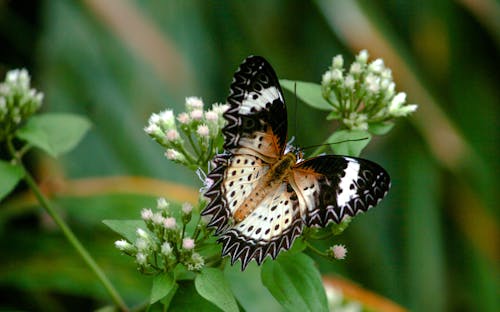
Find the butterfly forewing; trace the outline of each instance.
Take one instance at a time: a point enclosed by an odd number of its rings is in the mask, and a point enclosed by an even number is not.
[[[224,114],[227,124],[223,130],[225,137],[224,148],[233,154],[241,148],[249,148],[258,153],[276,158],[281,155],[286,145],[287,135],[287,115],[283,95],[275,73],[270,64],[260,56],[253,56],[246,59],[235,74],[230,89],[228,100],[230,107]],[[269,146],[274,147],[273,151]]]

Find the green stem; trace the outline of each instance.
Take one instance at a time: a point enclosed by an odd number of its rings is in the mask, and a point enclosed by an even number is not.
[[[19,153],[15,151],[11,140],[8,140],[9,149],[12,155],[16,159],[23,169],[24,173],[24,179],[35,195],[41,205],[52,218],[54,221],[60,228],[64,235],[71,245],[75,248],[77,252],[84,261],[97,276],[100,281],[110,295],[115,304],[123,311],[128,311],[128,308],[122,298],[99,266],[85,248],[80,242],[72,231],[51,205],[42,193],[34,179],[27,170],[19,157]]]
[[[323,257],[330,258],[327,254],[319,250],[313,246],[308,242],[305,239],[304,241],[308,249],[317,254]]]

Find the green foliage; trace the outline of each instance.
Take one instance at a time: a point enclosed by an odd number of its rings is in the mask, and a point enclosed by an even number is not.
[[[284,311],[283,307],[263,285],[261,278],[261,267],[252,261],[247,267],[245,271],[242,272],[238,266],[231,266],[227,265],[224,269],[224,274],[230,285],[232,292],[238,303],[245,311],[252,312],[271,312]]]
[[[22,178],[24,174],[22,167],[16,164],[12,164],[8,162],[0,160],[0,174],[2,177],[0,180],[0,201],[14,189],[14,188]]]
[[[204,268],[196,277],[194,282],[197,291],[200,295],[214,304],[224,311],[226,312],[239,311],[238,306],[226,280],[222,271],[218,269],[210,268]]]
[[[344,155],[355,156],[359,156],[361,152],[367,145],[371,141],[371,136],[369,132],[362,130],[340,130],[333,133],[327,140],[328,143],[332,144],[331,147],[335,154]]]
[[[16,133],[17,137],[43,150],[52,156],[56,157],[73,149],[83,137],[90,128],[90,124],[88,120],[82,117],[70,114],[51,113],[33,117],[21,128]]]
[[[275,261],[271,261],[267,260],[263,265],[262,270],[262,279],[263,283],[273,295],[280,304],[288,311],[328,311],[326,297],[320,274],[311,258],[302,253],[291,256],[287,254],[280,255]]]
[[[102,222],[106,225],[111,229],[128,240],[132,242],[136,240],[137,236],[136,232],[138,228],[144,228],[145,224],[143,220],[103,220]]]
[[[317,84],[309,82],[288,80],[284,79],[280,79],[280,83],[283,88],[294,94],[306,104],[316,109],[323,110],[332,111],[332,106],[329,102],[325,100],[321,93],[321,86]]]
[[[168,307],[171,299],[174,296],[178,286],[177,285],[174,278],[173,272],[167,272],[157,275],[153,280],[151,293],[150,304],[153,304],[160,300],[167,299],[167,301],[162,301],[162,304]]]

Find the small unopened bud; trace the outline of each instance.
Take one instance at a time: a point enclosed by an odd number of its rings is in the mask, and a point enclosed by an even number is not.
[[[161,197],[157,199],[157,209],[160,210],[164,210],[168,209],[170,204],[169,203],[164,197]]]
[[[201,120],[203,117],[203,111],[200,109],[196,109],[190,112],[190,117],[194,120]]]
[[[147,257],[144,253],[139,252],[136,256],[136,260],[137,264],[141,266],[145,266],[147,263]]]
[[[163,226],[168,230],[172,230],[176,229],[177,224],[176,223],[176,219],[173,217],[168,217],[163,220]]]
[[[148,221],[152,219],[153,215],[153,213],[151,209],[144,208],[141,212],[141,217],[144,221]]]
[[[188,204],[187,202],[182,205],[182,210],[183,214],[187,214],[186,215],[191,213],[193,208],[193,207],[189,202]]]
[[[164,242],[161,246],[161,253],[166,256],[168,256],[172,254],[172,248],[171,246],[168,242]]]
[[[184,238],[182,242],[182,248],[186,250],[193,250],[195,246],[195,243],[193,239],[189,238]]]
[[[196,133],[202,137],[208,137],[209,135],[209,129],[207,125],[204,124],[198,125]]]
[[[338,55],[334,57],[333,56],[332,63],[332,68],[337,69],[341,69],[343,66],[344,61],[342,55]]]
[[[202,109],[203,107],[203,102],[201,98],[192,96],[194,97],[187,97],[185,103],[186,101],[186,107],[189,111],[197,109]]]
[[[335,245],[331,247],[329,251],[330,255],[334,257],[336,259],[341,260],[345,259],[347,252],[347,250],[345,246],[343,245]]]
[[[125,240],[117,240],[119,241],[115,241],[115,247],[121,251],[128,253],[134,252],[135,250],[134,246],[127,241]]]

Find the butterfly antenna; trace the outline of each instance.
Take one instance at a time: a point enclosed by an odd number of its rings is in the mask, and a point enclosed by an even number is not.
[[[294,94],[295,98],[294,115],[294,128],[296,137],[298,137],[297,119],[297,108],[298,104],[297,97],[296,89],[297,85],[295,81],[294,83]]]
[[[349,139],[336,142],[328,143],[313,145],[301,148],[301,150],[304,150],[319,147],[323,146],[327,146],[337,144],[349,142],[353,142],[366,140],[370,138],[367,137],[363,137],[365,138],[353,139]]]

